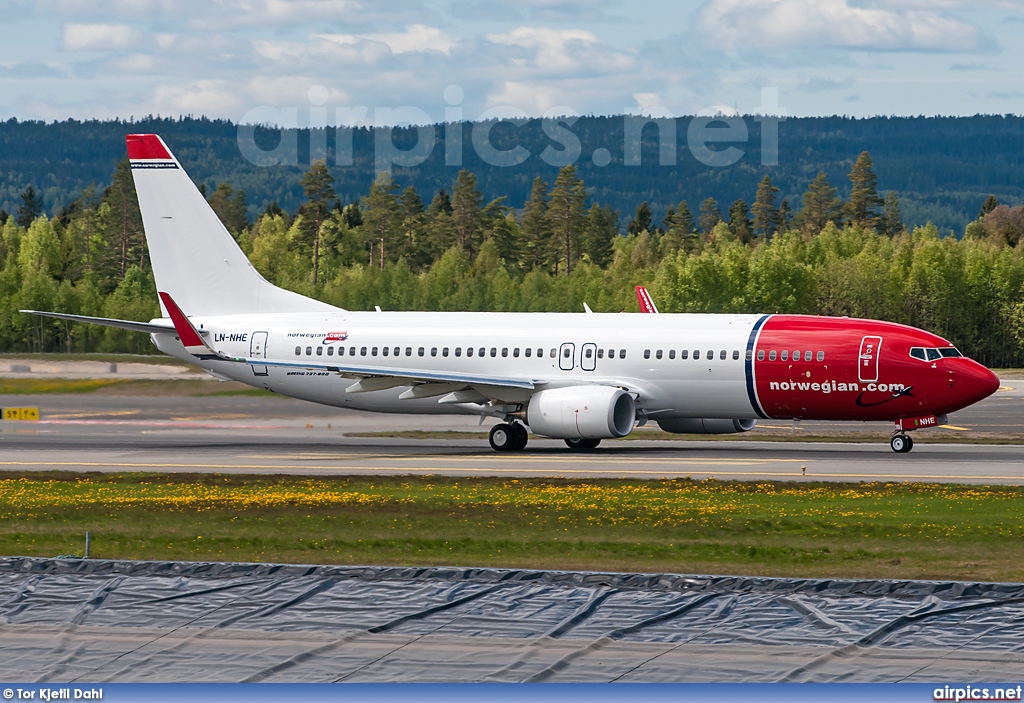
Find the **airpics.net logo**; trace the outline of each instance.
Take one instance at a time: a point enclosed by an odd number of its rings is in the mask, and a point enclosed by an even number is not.
[[[683,120],[663,106],[646,106],[641,114],[623,114],[622,143],[595,147],[590,154],[584,154],[581,140],[572,128],[581,115],[568,105],[549,108],[540,118],[531,118],[523,109],[507,105],[492,106],[476,116],[463,114],[464,90],[452,84],[443,91],[443,116],[439,119],[418,106],[376,107],[371,111],[368,106],[327,106],[328,90],[319,84],[308,89],[309,107],[258,106],[244,114],[237,129],[237,143],[242,157],[257,166],[299,165],[299,145],[300,115],[309,135],[309,161],[327,160],[329,166],[350,166],[355,163],[354,134],[355,128],[372,128],[374,173],[392,172],[395,167],[408,168],[425,163],[438,145],[438,121],[443,135],[444,165],[462,167],[466,150],[471,149],[483,163],[496,167],[515,167],[536,156],[547,165],[560,168],[588,159],[600,169],[612,163],[614,153],[620,154],[624,166],[642,166],[642,137],[649,124],[657,129],[658,165],[675,166],[678,160],[678,129]],[[750,120],[760,124],[759,150],[761,166],[773,166],[779,163],[778,124],[785,119],[786,109],[779,107],[779,89],[765,86],[760,93],[761,104],[747,117],[719,108],[707,108],[688,118],[685,147],[693,158],[708,167],[726,167],[738,163],[746,154],[745,148],[750,142]],[[516,130],[536,120],[549,143],[536,155],[521,144],[497,146],[491,136],[496,126],[505,124]],[[269,129],[279,133],[276,145],[266,149],[257,144],[256,129]],[[396,145],[396,130],[416,131],[415,143]],[[464,144],[464,123],[471,122],[470,145]],[[333,150],[328,150],[328,133],[333,131]]]
[[[1015,686],[1007,685],[998,687],[973,686],[969,685],[961,686],[946,686],[934,689],[933,694],[933,700],[938,701],[1021,701],[1023,686],[1019,684]]]

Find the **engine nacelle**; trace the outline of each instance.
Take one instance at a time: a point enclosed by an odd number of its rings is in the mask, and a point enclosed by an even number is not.
[[[631,395],[621,389],[607,386],[594,385],[554,389],[538,392],[531,397],[527,407],[526,422],[535,434],[558,439],[598,439],[624,437],[632,431],[636,415],[635,401]]]
[[[689,434],[728,434],[746,432],[752,430],[756,425],[756,420],[748,419],[718,419],[696,418],[657,419],[657,421],[662,430],[672,433]]]

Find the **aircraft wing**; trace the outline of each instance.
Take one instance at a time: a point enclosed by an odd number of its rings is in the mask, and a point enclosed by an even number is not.
[[[171,320],[156,320],[148,323],[144,322],[115,319],[42,311],[27,310],[18,310],[22,313],[76,322],[88,323],[146,333],[167,332],[174,332],[175,328]]]

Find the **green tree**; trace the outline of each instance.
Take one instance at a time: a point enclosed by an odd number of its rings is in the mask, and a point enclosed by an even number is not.
[[[709,237],[717,224],[722,222],[722,216],[715,199],[711,197],[707,197],[702,203],[699,212],[699,219],[701,231],[705,238]]]
[[[753,218],[752,225],[753,234],[766,240],[771,238],[779,228],[779,214],[775,204],[775,199],[779,189],[773,185],[770,176],[765,175],[759,183],[754,203],[751,209]]]
[[[977,219],[981,220],[998,206],[999,202],[996,196],[990,194],[983,203],[979,212]]]
[[[363,228],[369,243],[369,265],[374,266],[374,248],[377,247],[379,268],[383,269],[389,253],[388,244],[400,236],[403,219],[402,208],[395,194],[398,186],[387,172],[381,172],[372,184],[370,193],[364,200]]]
[[[43,204],[40,197],[32,185],[30,183],[21,194],[22,203],[19,207],[17,214],[16,220],[19,226],[27,229],[35,219],[39,217],[42,213]]]
[[[652,228],[653,217],[651,209],[647,201],[643,201],[637,208],[634,216],[627,225],[627,233],[631,235],[635,235],[645,231],[651,232]]]
[[[477,188],[477,182],[474,174],[464,169],[459,172],[453,188],[451,201],[452,211],[451,216],[458,246],[470,253],[474,252],[478,247],[482,236],[482,215],[483,196]]]
[[[538,268],[546,265],[548,261],[549,248],[551,233],[547,216],[548,200],[547,192],[549,187],[539,176],[533,180],[530,196],[526,202],[520,217],[520,226],[524,240],[525,247],[524,256],[527,269]]]
[[[600,267],[606,267],[612,258],[614,241],[619,235],[618,224],[619,214],[609,206],[602,206],[594,202],[588,210],[583,245],[583,251],[592,263]]]
[[[802,208],[796,219],[798,226],[810,234],[816,234],[822,231],[829,222],[833,222],[838,225],[842,225],[842,204],[838,197],[836,188],[832,187],[827,180],[826,175],[822,170],[809,185],[807,190],[802,197]]]
[[[891,237],[901,233],[904,229],[901,216],[899,200],[894,190],[889,192],[884,202],[884,216],[882,220],[882,232],[886,235]]]
[[[750,242],[752,238],[751,224],[746,203],[742,199],[738,199],[729,207],[729,229],[738,241],[745,244]]]
[[[551,190],[547,216],[553,237],[563,249],[566,275],[571,274],[573,265],[579,257],[580,243],[586,220],[585,206],[586,194],[583,182],[577,175],[576,167],[570,164],[560,170]],[[558,272],[559,253],[555,259],[555,274]]]
[[[847,204],[847,214],[851,222],[863,228],[878,230],[881,219],[877,211],[884,203],[877,191],[877,177],[873,169],[873,165],[868,152],[864,151],[859,155],[850,172],[851,190],[850,199]]]
[[[790,230],[792,223],[792,212],[787,198],[783,197],[778,210],[778,224],[780,232],[786,232]]]
[[[237,239],[250,226],[245,192],[241,190],[235,191],[228,182],[220,182],[209,200],[211,207],[229,232]]]
[[[145,270],[146,250],[143,225],[130,164],[126,155],[118,164],[112,177],[112,184],[106,189],[98,214],[98,225],[94,241],[96,266],[107,287],[116,286],[124,277],[130,264],[136,261],[140,270]]]
[[[335,197],[333,186],[334,180],[327,167],[326,160],[315,160],[300,182],[306,197],[306,201],[300,209],[300,213],[309,224],[309,234],[312,240],[313,272],[312,283],[315,290],[319,282],[319,276],[321,249],[321,229],[330,212],[331,204]]]

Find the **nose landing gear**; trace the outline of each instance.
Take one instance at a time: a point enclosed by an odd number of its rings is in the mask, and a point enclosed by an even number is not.
[[[897,453],[906,453],[911,451],[913,447],[913,439],[908,435],[902,432],[898,432],[893,434],[890,441],[890,445],[893,451]]]
[[[500,423],[492,427],[489,434],[489,442],[493,450],[500,452],[522,451],[526,446],[528,441],[528,433],[525,427],[519,422]]]

